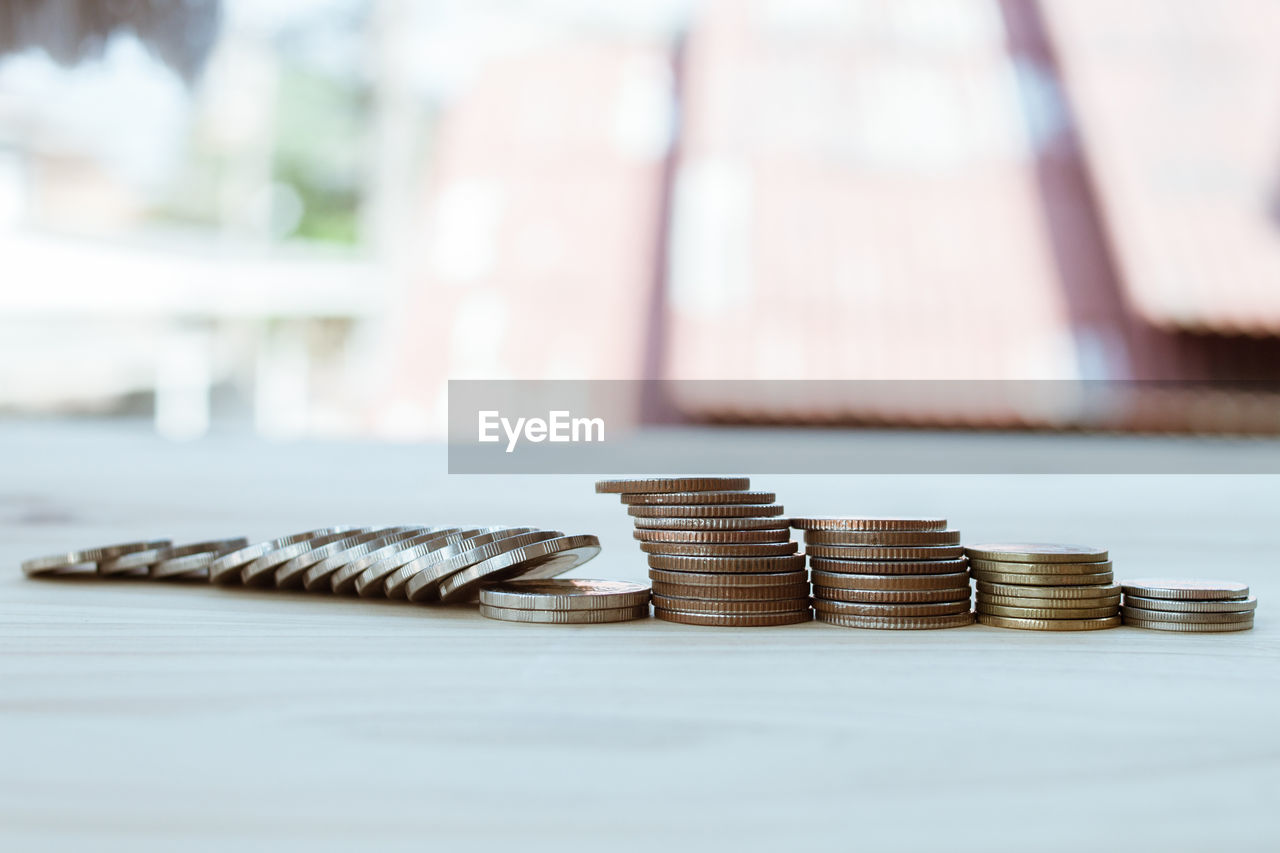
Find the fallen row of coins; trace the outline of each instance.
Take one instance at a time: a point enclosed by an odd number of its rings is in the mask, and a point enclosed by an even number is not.
[[[90,571],[103,576],[148,576],[153,578],[202,577],[214,584],[298,588],[319,592],[353,593],[363,597],[391,597],[426,603],[450,603],[474,600],[482,584],[514,578],[550,578],[575,568],[596,556],[601,551],[597,537],[523,527],[397,526],[389,527],[332,527],[313,529],[250,545],[244,537],[174,546],[170,540],[135,542],[61,553],[25,561],[21,568],[28,577]]]

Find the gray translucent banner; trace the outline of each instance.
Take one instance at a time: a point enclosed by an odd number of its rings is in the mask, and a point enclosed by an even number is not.
[[[948,474],[1067,473],[1280,473],[1280,388],[1273,383],[1194,384],[1086,381],[722,381],[646,380],[570,381],[456,380],[449,382],[449,472],[491,474],[542,473],[626,475],[733,472],[770,473],[944,473]]]

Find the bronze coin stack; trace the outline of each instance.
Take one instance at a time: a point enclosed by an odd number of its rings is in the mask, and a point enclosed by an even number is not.
[[[1080,631],[1113,628],[1120,624],[1120,587],[1115,583],[1108,551],[1090,546],[1041,543],[978,544],[966,548],[971,573],[977,582],[976,603],[977,617],[980,624],[1005,628],[1042,631]]]
[[[757,627],[808,622],[811,618],[807,577],[797,544],[791,539],[790,526],[773,493],[752,491],[747,477],[672,477],[599,481],[596,492],[618,494],[635,523],[634,536],[648,557],[655,618],[667,621],[697,625]]]
[[[959,627],[972,624],[969,578],[959,531],[948,529],[946,518],[806,517],[791,519],[792,526],[804,531],[805,553],[809,557],[816,618],[826,623],[855,628],[914,630]]]

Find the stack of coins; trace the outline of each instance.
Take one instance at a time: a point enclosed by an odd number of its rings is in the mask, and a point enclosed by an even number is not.
[[[1122,616],[1124,624],[1142,628],[1173,632],[1229,632],[1252,629],[1257,601],[1246,584],[1226,581],[1143,578],[1123,582]]]
[[[491,619],[516,622],[554,624],[574,624],[619,622],[645,618],[649,615],[650,589],[644,585],[615,581],[579,579],[559,579],[555,580],[518,580],[481,586],[479,593],[481,615]]]
[[[634,536],[648,557],[655,618],[687,624],[750,627],[792,624],[810,621],[811,615],[804,561],[791,537],[789,524],[773,493],[752,491],[746,477],[673,477],[599,481],[596,492],[619,494],[635,524]]]
[[[1113,581],[1112,565],[1106,550],[1085,546],[1031,543],[983,544],[966,548],[971,573],[976,581],[976,607],[978,621],[985,625],[1015,629],[1049,631],[1077,631],[1113,628],[1120,624],[1120,588]]]
[[[944,518],[805,517],[790,520],[793,526],[803,531],[813,586],[814,605],[817,620],[846,627],[878,629],[936,629],[971,625],[970,588],[959,531],[949,529]]]

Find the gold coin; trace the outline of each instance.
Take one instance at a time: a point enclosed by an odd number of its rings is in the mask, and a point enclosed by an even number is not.
[[[1147,598],[1126,594],[1124,600],[1125,605],[1139,609],[1168,612],[1202,613],[1254,611],[1258,603],[1256,597],[1220,601],[1172,600]]]
[[[485,605],[515,609],[560,610],[593,609],[614,609],[640,606],[649,602],[650,588],[641,584],[616,581],[573,578],[575,579],[544,579],[516,580],[482,586],[479,590],[479,602]]]
[[[1078,608],[1035,608],[995,605],[979,600],[976,605],[977,612],[990,615],[1034,619],[1084,619],[1114,616],[1119,612],[1118,605]]]
[[[850,602],[833,599],[815,598],[813,605],[815,610],[821,613],[831,613],[862,616],[903,618],[907,617],[946,616],[970,613],[969,600],[945,602],[903,604]]]
[[[1034,619],[1000,616],[978,613],[977,618],[979,623],[995,627],[1014,629],[1044,631],[1081,631],[1113,628],[1121,625],[1121,617],[1117,615],[1105,617],[1084,619]]]
[[[1113,572],[1104,572],[1092,574],[1057,574],[1051,575],[1024,573],[1004,573],[970,570],[974,579],[988,583],[1011,584],[1038,586],[1068,586],[1110,584],[1113,580]]]
[[[759,627],[795,624],[811,621],[813,615],[809,609],[791,612],[760,614],[721,614],[695,613],[654,608],[654,616],[661,620],[685,624],[730,627]]]
[[[955,628],[973,624],[974,615],[967,613],[945,616],[905,617],[885,617],[852,615],[827,612],[818,612],[815,617],[820,621],[844,627],[886,630],[921,630]]]
[[[925,518],[915,519],[884,517],[827,517],[809,516],[791,518],[791,526],[801,530],[894,531],[917,531],[944,530],[947,526],[947,520],[943,518]]]
[[[811,569],[841,574],[847,573],[858,574],[947,574],[966,571],[967,562],[962,558],[950,560],[895,561],[846,560],[811,557],[809,563]]]
[[[655,569],[664,569],[677,572],[735,573],[739,572],[756,573],[798,572],[804,570],[804,557],[795,554],[780,556],[733,557],[725,556],[693,556],[651,555],[647,558],[649,567]]]
[[[1061,610],[1084,608],[1118,607],[1120,603],[1120,595],[1114,595],[1089,598],[1065,599],[1001,596],[978,592],[975,598],[979,606],[984,605],[1018,608]]]
[[[810,588],[808,583],[793,584],[784,586],[698,586],[679,584],[671,584],[654,581],[652,585],[654,595],[675,598],[692,598],[706,600],[735,601],[770,601],[805,598],[809,595]]]
[[[735,614],[779,613],[788,613],[809,609],[809,597],[786,599],[760,600],[739,600],[703,599],[654,595],[653,600],[654,606],[665,610],[688,613]]]
[[[628,505],[695,505],[718,504],[772,504],[776,499],[776,494],[771,492],[749,491],[709,491],[703,492],[648,493],[621,494],[621,503]]]
[[[638,529],[632,532],[634,538],[643,542],[727,544],[776,543],[790,541],[790,529],[764,530],[656,530]]]
[[[689,518],[673,517],[640,518],[633,518],[634,525],[637,529],[654,530],[687,531],[785,530],[790,531],[788,519],[777,517],[762,518],[742,517],[718,517]]]
[[[649,617],[649,604],[619,608],[576,610],[546,610],[507,608],[481,604],[478,609],[482,616],[501,621],[552,624],[594,624],[627,621]]]
[[[794,542],[746,544],[721,544],[641,542],[639,548],[646,553],[657,555],[695,557],[767,557],[793,555],[799,546]]]
[[[1120,593],[1120,586],[1114,583],[1065,586],[1035,586],[1023,584],[994,583],[978,580],[975,586],[979,593],[1016,597],[1052,599],[1091,599],[1114,596]]]
[[[1253,628],[1253,621],[1229,623],[1185,623],[1125,618],[1124,625],[1147,629],[1174,632],[1197,633],[1210,633],[1229,632],[1249,630]]]
[[[1252,611],[1205,613],[1191,613],[1147,610],[1134,607],[1125,606],[1121,608],[1122,615],[1127,619],[1135,619],[1145,621],[1152,621],[1209,624],[1214,623],[1227,623],[1252,621],[1254,616]]]
[[[808,583],[808,574],[804,570],[754,573],[744,572],[696,572],[651,568],[648,573],[650,579],[655,583],[666,583],[697,586],[722,586],[745,587],[749,586],[774,587]]]
[[[1007,574],[1036,574],[1051,575],[1074,574],[1094,574],[1113,571],[1113,564],[1109,561],[1070,563],[1023,563],[969,559],[970,569]]]
[[[826,587],[815,584],[813,588],[813,596],[827,600],[850,601],[868,603],[916,603],[969,601],[969,591],[967,587],[930,590],[867,590]]]
[[[595,485],[595,493],[641,493],[664,492],[694,492],[720,490],[740,490],[749,488],[749,477],[674,477],[672,478],[652,478],[618,479],[597,481]]]
[[[886,561],[895,560],[912,561],[927,560],[953,560],[963,556],[965,550],[960,546],[860,546],[808,545],[805,550],[810,557],[858,560]]]
[[[968,589],[969,579],[967,574],[959,573],[928,575],[881,575],[839,574],[816,570],[811,572],[812,581],[815,586],[850,589],[879,590]]]
[[[807,545],[836,545],[905,546],[923,546],[958,545],[961,540],[960,530],[914,531],[834,531],[812,530],[804,532],[804,540]]]
[[[999,544],[980,544],[967,547],[966,554],[972,560],[992,560],[997,561],[1043,563],[1104,561],[1109,559],[1108,551],[1089,546],[1040,543],[1001,543]]]
[[[740,517],[762,518],[780,516],[784,513],[784,506],[777,504],[760,505],[752,504],[714,504],[710,505],[687,505],[627,506],[628,515],[640,518],[661,518]]]
[[[1123,590],[1127,594],[1149,598],[1177,600],[1211,600],[1244,599],[1249,597],[1249,588],[1246,584],[1230,581],[1187,579],[1142,578],[1122,581]]]

